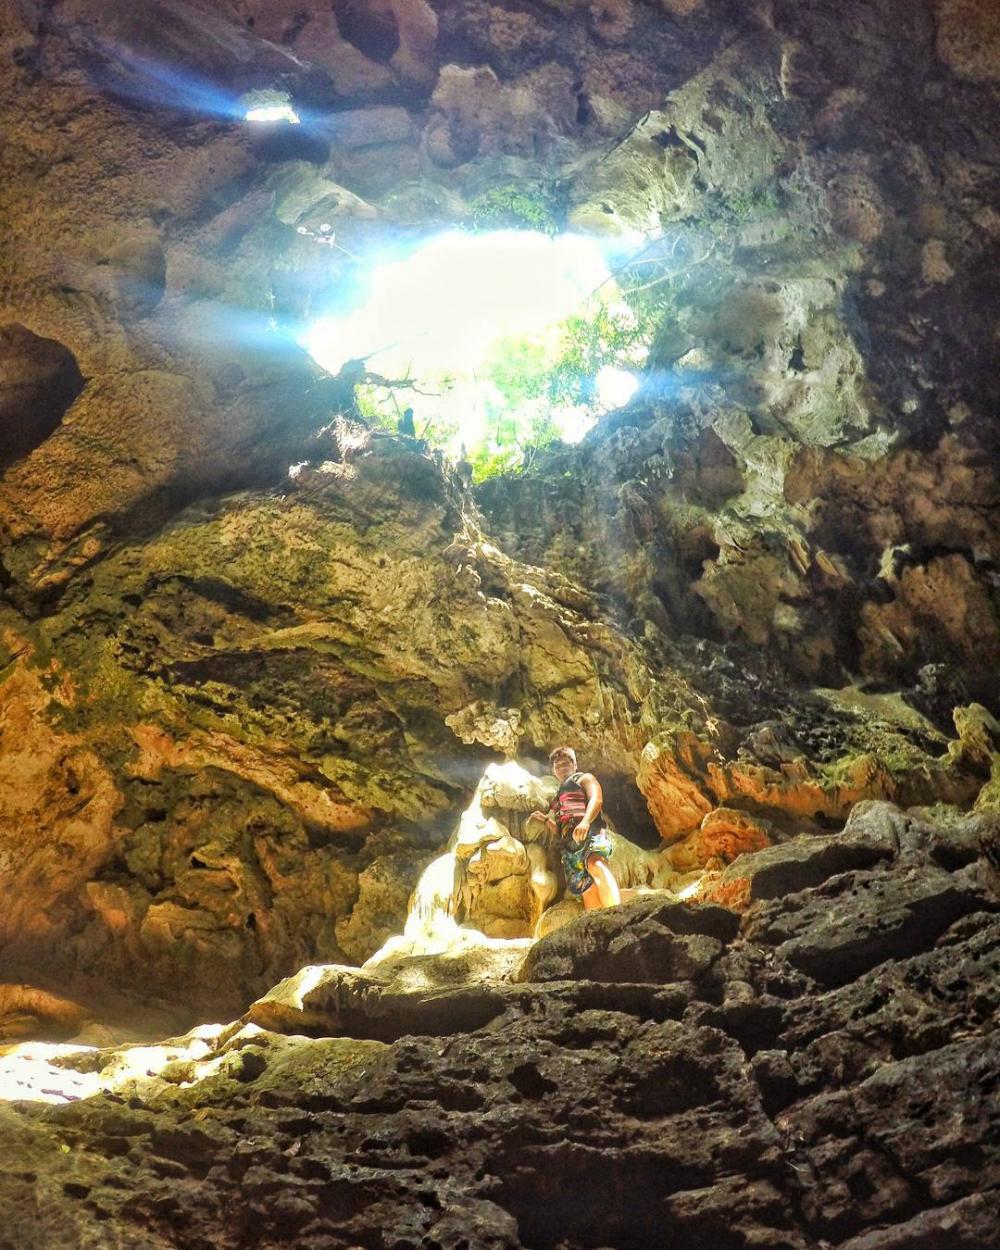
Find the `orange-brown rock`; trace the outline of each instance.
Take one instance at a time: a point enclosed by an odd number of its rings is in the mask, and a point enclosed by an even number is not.
[[[770,845],[771,837],[765,825],[745,811],[719,806],[705,816],[698,829],[670,847],[669,860],[677,871],[684,872],[707,866],[713,859],[726,864],[745,852],[752,852]]]

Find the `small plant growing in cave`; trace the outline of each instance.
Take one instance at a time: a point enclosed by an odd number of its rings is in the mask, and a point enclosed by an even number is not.
[[[750,189],[730,195],[725,202],[731,214],[738,219],[769,216],[778,210],[781,202],[775,187],[767,187]]]
[[[726,192],[717,192],[707,197],[700,212],[697,225],[718,239],[724,239],[750,222],[771,218],[782,209],[784,201],[781,187],[773,184],[760,187],[752,187]]]
[[[521,229],[553,235],[559,230],[557,199],[554,194],[541,187],[527,187],[523,185],[506,185],[492,188],[475,199],[471,206],[468,221],[471,228],[477,231],[490,231],[506,229]]]

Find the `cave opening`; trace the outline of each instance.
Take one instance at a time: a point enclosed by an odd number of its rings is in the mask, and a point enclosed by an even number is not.
[[[239,100],[237,110],[244,121],[256,124],[277,124],[300,125],[301,119],[289,92],[275,88],[261,88],[246,92]]]
[[[506,229],[441,233],[408,250],[378,257],[351,291],[309,326],[300,340],[317,363],[333,375],[356,369],[355,404],[369,423],[411,433],[457,457],[469,457],[476,481],[530,463],[536,450],[554,442],[578,443],[601,416],[625,405],[638,390],[652,331],[623,297],[615,278],[616,251],[585,235]]]
[[[244,120],[252,122],[264,123],[271,122],[286,122],[290,124],[299,124],[300,118],[289,103],[276,103],[254,106],[249,108],[244,115]]]

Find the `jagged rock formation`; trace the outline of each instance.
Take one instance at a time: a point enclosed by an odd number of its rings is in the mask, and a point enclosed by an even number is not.
[[[965,1247],[986,1243],[997,1214],[988,1113],[1000,767],[1000,653],[994,347],[997,24],[989,5],[970,1],[548,0],[534,5],[478,0],[150,0],[2,0],[0,7],[0,198],[6,245],[0,278],[0,1039],[66,1041],[33,1073],[23,1051],[9,1061],[15,1092],[72,1087],[77,1106],[0,1111],[19,1157],[0,1177],[0,1245],[30,1245],[639,1246],[674,1235],[693,1246]],[[325,379],[293,342],[296,329],[392,239],[493,224],[586,229],[626,244],[660,300],[660,324],[642,391],[577,447],[555,447],[525,474],[476,489],[416,439],[372,433],[350,414],[355,373]],[[490,766],[516,757],[536,779],[555,740],[573,740],[601,775],[615,827],[635,841],[633,886],[694,887],[698,903],[656,897],[560,927],[523,955],[540,903],[517,817],[503,826],[519,847],[471,838],[463,919],[490,934],[451,964],[411,952],[351,973],[401,930],[423,871],[463,838],[461,815]],[[245,108],[278,98],[295,104],[300,125],[243,126]],[[148,1051],[110,1046],[240,1014],[251,1016]]]
[[[967,820],[943,832],[884,803],[860,808],[834,854],[783,848],[748,856],[747,873],[767,886],[742,921],[718,905],[693,908],[655,896],[584,918],[535,944],[516,982],[478,984],[468,963],[465,985],[416,981],[404,964],[387,980],[309,968],[230,1026],[211,1026],[173,1042],[118,1050],[39,1046],[7,1067],[25,1096],[47,1099],[0,1112],[19,1162],[0,1173],[5,1245],[288,1245],[327,1250],[340,1246],[645,1247],[665,1236],[695,1246],[966,1248],[989,1242],[997,1214],[997,1108],[984,1092],[996,1081],[996,1050],[985,1044],[997,1012],[998,913],[996,820]]]

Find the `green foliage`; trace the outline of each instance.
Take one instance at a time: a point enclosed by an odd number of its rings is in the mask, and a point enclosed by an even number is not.
[[[751,217],[768,216],[777,211],[780,205],[778,193],[774,187],[769,186],[734,193],[725,200],[729,209],[735,217],[743,219]]]
[[[428,443],[457,453],[460,427],[482,430],[485,416],[485,433],[465,448],[476,482],[529,468],[540,452],[562,438],[564,426],[594,418],[603,410],[596,379],[606,366],[635,372],[643,363],[666,305],[667,293],[654,282],[632,297],[626,288],[624,300],[612,282],[592,294],[584,309],[543,332],[509,336],[497,341],[475,373],[471,422],[467,406],[456,412],[455,398],[436,407],[452,410],[447,418],[423,399],[444,394],[456,383],[453,378],[420,376],[417,389],[407,390],[362,383],[355,388],[355,408],[370,425],[395,430],[410,395],[416,410],[416,433]],[[529,194],[513,188],[490,192],[479,201],[479,221],[496,225],[498,213],[516,212],[542,211]],[[464,402],[461,378],[457,397]],[[411,386],[409,372],[403,382]]]
[[[416,430],[418,437],[426,440],[432,447],[445,447],[455,440],[458,434],[458,424],[455,420],[436,414],[429,418],[417,421]]]
[[[398,397],[394,388],[368,383],[357,384],[354,393],[354,404],[358,415],[371,426],[396,432],[404,410],[408,405],[405,391]],[[458,430],[456,421],[435,413],[430,417],[416,419],[416,435],[433,446],[444,447],[456,437]],[[445,389],[451,385],[451,379],[439,379],[437,383]]]
[[[635,368],[643,360],[648,342],[648,330],[628,307],[621,305],[613,308],[601,302],[592,312],[570,315],[548,336],[510,336],[498,341],[486,362],[484,376],[494,385],[508,410],[523,411],[543,401],[551,408],[581,406],[594,410],[597,404],[596,377],[603,367]]]
[[[549,353],[545,342],[541,337],[519,336],[505,336],[495,343],[484,365],[484,377],[492,383],[508,408],[518,409],[533,401],[539,400],[546,392],[545,382],[550,366]]]
[[[490,443],[482,443],[471,453],[471,460],[473,480],[478,484],[488,479],[502,476],[515,472],[521,467],[523,458],[521,448],[515,445],[503,447]]]
[[[773,184],[762,187],[754,187],[723,193],[719,193],[707,198],[698,220],[701,227],[713,234],[725,233],[729,229],[740,226],[751,220],[771,217],[782,208],[782,200],[779,188]]]
[[[471,227],[478,231],[486,231],[504,229],[518,229],[538,231],[552,235],[558,231],[556,198],[549,192],[539,187],[533,188],[520,185],[506,185],[492,188],[478,197],[472,204],[469,216]]]
[[[601,302],[592,315],[571,315],[560,327],[559,351],[551,372],[549,382],[549,395],[552,402],[575,403],[593,409],[597,402],[596,379],[601,369],[607,366],[630,368],[641,362],[645,354],[646,340],[644,329],[632,310],[625,306],[614,309]]]
[[[509,336],[497,342],[484,364],[481,378],[491,384],[492,394],[486,405],[492,428],[488,441],[474,450],[472,458],[474,480],[479,481],[530,466],[539,452],[559,440],[560,434],[556,413],[572,409],[593,416],[600,410],[596,379],[602,367],[636,368],[644,357],[651,329],[626,306],[594,301],[590,311],[570,316],[547,335]]]
[[[356,386],[354,392],[354,404],[359,416],[370,425],[375,427],[395,430],[401,410],[392,391],[371,384],[363,383]]]
[[[530,467],[538,452],[560,440],[560,430],[551,413],[541,402],[528,404],[509,410],[500,403],[494,401],[487,405],[494,422],[490,436],[472,449],[470,457],[473,469],[473,479],[477,482]]]

